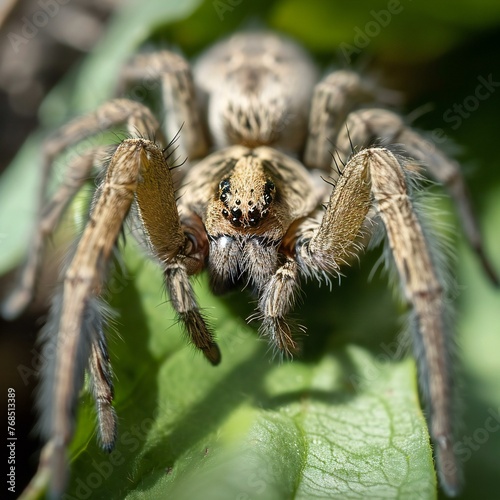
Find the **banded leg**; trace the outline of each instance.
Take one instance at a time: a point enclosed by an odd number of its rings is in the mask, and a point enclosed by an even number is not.
[[[172,304],[194,345],[201,350],[207,359],[216,366],[220,361],[220,352],[212,334],[200,312],[189,279],[189,275],[198,272],[203,268],[208,249],[208,243],[203,238],[205,234],[201,221],[191,214],[183,214],[182,225],[176,205],[175,194],[170,170],[160,161],[150,161],[148,175],[143,177],[136,191],[137,210],[139,218],[144,229],[144,238],[151,251],[163,264],[167,288]]]
[[[381,109],[368,109],[356,111],[350,114],[346,122],[346,127],[339,133],[337,145],[339,151],[347,157],[351,154],[351,143],[357,147],[367,147],[373,145],[373,141],[379,141],[381,145],[397,144],[404,148],[404,154],[417,161],[421,164],[432,178],[443,184],[453,199],[466,237],[470,245],[477,255],[486,274],[495,286],[500,286],[500,279],[494,267],[488,258],[484,248],[478,222],[473,210],[469,194],[458,164],[445,155],[430,142],[405,125],[401,117],[389,111]]]
[[[1,313],[4,318],[13,319],[23,311],[33,299],[37,278],[39,273],[47,237],[54,232],[60,221],[61,217],[71,200],[87,180],[91,177],[92,169],[104,155],[104,148],[93,148],[81,156],[77,156],[69,165],[65,173],[65,178],[49,201],[45,203],[40,215],[38,224],[34,229],[27,259],[23,267],[15,287],[2,305]]]
[[[51,342],[55,340],[56,350],[52,366],[45,369],[40,396],[40,405],[45,409],[41,420],[42,432],[52,450],[49,465],[52,475],[51,490],[55,496],[60,496],[64,491],[66,480],[66,449],[73,435],[73,423],[78,393],[83,382],[83,372],[87,365],[92,343],[93,349],[98,347],[93,340],[102,324],[101,311],[95,301],[103,286],[104,276],[112,252],[126,216],[133,201],[140,174],[147,168],[147,155],[164,155],[153,143],[140,139],[130,139],[120,144],[112,157],[105,180],[96,195],[89,221],[78,244],[75,254],[65,274],[60,309],[60,313],[55,315],[52,325],[56,331],[45,332]]]
[[[47,183],[56,157],[71,147],[84,140],[106,132],[111,128],[125,124],[131,137],[136,137],[160,135],[158,123],[149,110],[140,104],[122,98],[105,104],[95,112],[75,120],[63,127],[44,145],[42,165],[42,180],[40,188],[38,214],[27,261],[22,268],[16,286],[2,305],[1,313],[6,318],[12,319],[18,316],[32,300],[46,237],[55,229],[66,206],[82,185],[91,176],[91,170],[104,147],[92,147],[81,155],[76,156],[69,164],[62,184],[50,200],[46,200]]]
[[[178,133],[182,129],[178,142],[178,153],[181,158],[187,158],[191,160],[205,156],[209,148],[208,138],[199,109],[200,108],[190,67],[187,61],[177,54],[167,51],[161,51],[153,53],[136,55],[124,69],[121,78],[121,85],[135,93],[144,90],[149,91],[161,86],[161,93],[164,111],[166,137],[176,137]]]
[[[117,416],[112,404],[114,396],[113,377],[112,369],[107,349],[107,341],[101,324],[98,329],[95,330],[90,349],[89,370],[91,390],[96,406],[99,435],[99,441],[102,448],[110,453],[113,450],[117,435]]]
[[[310,168],[315,168],[325,171],[329,171],[332,163],[332,151],[335,147],[337,137],[344,126],[348,114],[361,105],[374,102],[392,104],[397,104],[400,99],[397,92],[384,89],[376,86],[374,82],[361,77],[358,73],[346,70],[332,72],[317,84],[314,90],[309,121],[309,133],[304,156],[304,162]]]
[[[65,489],[66,449],[73,435],[73,422],[78,392],[83,382],[83,369],[89,368],[97,404],[101,439],[103,446],[108,449],[112,447],[116,430],[115,416],[111,404],[112,395],[111,372],[102,333],[103,318],[105,311],[99,299],[110,257],[125,219],[134,200],[144,228],[144,236],[153,253],[165,264],[165,268],[179,256],[187,262],[196,257],[197,248],[183,230],[177,210],[171,173],[161,148],[147,139],[127,139],[119,145],[110,161],[104,181],[96,193],[90,217],[64,279],[63,293],[52,313],[52,319],[46,330],[47,350],[55,345],[54,363],[44,369],[44,376],[39,401],[42,411],[41,428],[51,455],[47,463],[52,477],[52,490],[57,496]],[[215,343],[210,352],[212,359],[217,359]],[[202,329],[203,319],[199,316],[195,328]],[[189,328],[193,316],[189,315],[184,320]]]
[[[288,356],[292,355],[297,351],[298,347],[296,342],[293,337],[292,329],[287,319],[287,315],[293,308],[299,288],[298,266],[295,260],[288,258],[284,264],[278,268],[272,277],[264,286],[259,299],[258,312],[256,317],[262,320],[260,331],[262,335],[269,337],[273,345],[277,348],[279,353],[283,353]]]
[[[206,324],[197,304],[192,287],[190,283],[187,270],[182,258],[178,258],[166,264],[165,269],[165,274],[168,293],[171,299],[171,303],[193,344],[202,351],[205,357],[209,360],[212,365],[219,365],[221,358],[220,351],[215,341],[213,334]]]
[[[460,471],[453,449],[453,404],[452,369],[448,344],[444,284],[440,282],[433,257],[411,200],[404,169],[392,153],[383,148],[371,148],[361,151],[350,159],[332,194],[323,219],[316,229],[298,233],[296,247],[297,259],[304,273],[337,272],[345,256],[351,254],[369,210],[373,206],[383,223],[404,294],[413,311],[413,326],[414,348],[418,357],[420,378],[430,411],[430,430],[435,449],[438,470],[443,488],[451,495],[457,494],[461,485]]]

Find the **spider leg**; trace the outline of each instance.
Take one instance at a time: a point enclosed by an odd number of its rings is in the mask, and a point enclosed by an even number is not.
[[[2,316],[8,319],[15,319],[28,305],[32,301],[35,290],[35,286],[42,262],[43,253],[47,237],[54,232],[68,204],[85,182],[91,175],[92,168],[96,163],[96,159],[104,157],[104,148],[93,148],[79,156],[75,157],[69,164],[65,172],[65,178],[49,201],[45,203],[41,211],[38,225],[34,228],[27,259],[23,266],[16,286],[2,305]]]
[[[194,345],[203,352],[204,356],[214,365],[220,364],[221,356],[220,351],[214,339],[214,335],[208,327],[198,307],[183,258],[179,257],[167,263],[165,267],[165,273],[167,288],[173,308],[177,313],[179,319],[185,327],[186,331]]]
[[[95,329],[90,348],[89,369],[90,381],[91,389],[96,406],[99,431],[99,440],[102,448],[107,451],[111,451],[114,447],[117,435],[117,416],[112,404],[114,396],[113,379],[112,369],[107,349],[107,342],[101,324],[99,328]]]
[[[112,100],[101,105],[97,110],[82,117],[78,117],[62,127],[44,143],[43,154],[43,165],[44,179],[48,178],[55,158],[68,148],[84,140],[107,132],[114,127],[125,125],[129,137],[156,136],[160,142],[165,140],[158,124],[148,108],[137,102],[124,98]]]
[[[128,139],[119,145],[110,162],[104,182],[96,193],[92,211],[73,258],[64,276],[62,296],[59,305],[52,314],[52,321],[48,323],[45,334],[48,339],[46,345],[55,345],[54,362],[45,367],[39,399],[43,410],[41,422],[42,433],[51,444],[52,452],[50,467],[53,474],[51,488],[55,495],[61,495],[64,490],[66,479],[66,448],[72,437],[77,396],[83,382],[83,371],[87,366],[90,353],[96,354],[100,347],[96,341],[102,322],[102,312],[96,300],[103,286],[103,277],[117,239],[134,198],[141,173],[146,170],[152,155],[164,157],[160,149],[149,141],[141,139]]]
[[[62,184],[50,200],[46,200],[47,184],[51,174],[55,158],[69,148],[86,139],[107,132],[110,128],[125,124],[130,137],[159,135],[160,141],[162,137],[155,119],[149,110],[139,103],[123,99],[118,99],[107,103],[91,114],[76,119],[61,128],[44,144],[42,156],[42,181],[40,187],[38,214],[27,261],[21,270],[17,285],[2,305],[1,313],[4,317],[12,319],[16,317],[25,309],[32,299],[46,237],[52,232],[59,222],[61,214],[71,199],[89,176],[95,162],[104,148],[100,147],[92,147],[82,155],[77,156],[70,162]]]
[[[287,258],[286,262],[280,266],[264,286],[260,295],[258,306],[259,312],[257,316],[262,321],[260,330],[261,334],[268,336],[280,352],[291,356],[298,348],[297,344],[293,338],[292,329],[286,317],[294,305],[299,286],[298,266],[296,261],[291,258]]]
[[[100,437],[103,447],[109,450],[113,447],[116,431],[116,419],[112,405],[113,391],[110,366],[102,327],[105,310],[99,299],[112,251],[130,208],[134,205],[133,213],[143,229],[142,240],[150,250],[165,266],[175,258],[182,259],[185,266],[190,272],[196,272],[205,256],[194,256],[200,236],[187,218],[187,227],[182,226],[177,209],[172,175],[161,147],[145,137],[156,135],[163,139],[157,122],[149,110],[140,104],[121,99],[106,104],[90,115],[74,121],[61,129],[45,146],[44,168],[49,171],[54,158],[75,143],[117,125],[125,124],[131,138],[122,142],[112,155],[104,180],[95,193],[89,218],[70,264],[64,275],[62,294],[56,300],[51,313],[51,318],[44,330],[46,359],[52,361],[44,366],[39,400],[42,434],[47,441],[45,454],[51,457],[41,465],[41,474],[47,465],[53,478],[51,488],[57,495],[63,491],[66,478],[66,448],[73,435],[73,420],[78,392],[83,382],[83,374],[86,367],[90,371],[92,391],[96,400]],[[66,175],[66,181],[53,199],[46,203],[43,220],[49,229],[56,224],[65,205],[78,189],[92,167],[94,157],[92,149],[73,163]],[[185,318],[181,315],[194,341],[215,364],[220,357],[217,346],[199,314],[191,314],[192,306]],[[36,245],[39,249],[43,243],[44,232],[40,231]],[[31,264],[29,275],[34,275],[35,265]]]
[[[313,94],[309,124],[309,132],[304,155],[304,163],[310,168],[315,168],[329,172],[332,160],[331,151],[349,113],[363,104],[375,102],[384,102],[388,104],[396,104],[400,99],[397,92],[378,87],[375,82],[362,77],[358,73],[347,70],[341,70],[330,73],[316,85]]]
[[[169,292],[178,284],[169,272],[176,260],[183,260],[184,269],[193,268],[190,251],[195,245],[183,230],[176,206],[172,177],[161,148],[151,141],[137,138],[123,141],[112,156],[105,179],[95,195],[89,219],[64,278],[62,293],[54,308],[45,332],[47,359],[50,350],[54,349],[54,362],[45,367],[39,403],[42,409],[41,428],[51,451],[49,465],[52,476],[51,490],[57,495],[63,492],[66,479],[66,449],[72,437],[77,396],[83,382],[83,371],[88,366],[98,412],[100,436],[103,447],[109,450],[113,447],[116,430],[116,418],[111,404],[113,395],[110,366],[102,328],[105,311],[99,299],[110,258],[125,219],[135,200],[137,213],[143,224],[145,242],[156,256],[164,262]],[[201,330],[204,323],[191,296],[191,302],[181,317],[190,332]],[[213,362],[217,361],[218,349],[210,334],[212,341],[210,348],[204,348],[205,355]],[[203,351],[202,333],[192,338]],[[179,286],[190,290],[186,272]],[[178,296],[185,300],[185,294],[173,294],[174,304]]]
[[[407,172],[391,152],[381,148],[368,148],[354,155],[347,164],[332,194],[322,221],[315,226],[311,223],[303,230],[299,227],[295,236],[296,257],[302,272],[307,275],[311,274],[337,273],[344,261],[357,251],[360,230],[372,206],[383,223],[404,296],[412,308],[414,346],[419,364],[420,378],[430,411],[430,431],[435,446],[438,469],[442,485],[451,495],[459,492],[461,479],[458,464],[453,449],[453,393],[450,354],[447,340],[445,296],[444,285],[440,280],[429,245],[412,203],[406,178]]]
[[[191,160],[205,156],[209,148],[208,138],[202,119],[198,100],[189,63],[183,58],[177,54],[166,50],[158,52],[139,54],[134,57],[124,69],[121,76],[121,86],[133,91],[135,86],[135,90],[151,90],[160,85],[163,104],[163,114],[166,118],[165,129],[166,137],[175,137],[181,128],[183,128],[178,140],[178,155],[183,158],[187,157]]]
[[[153,254],[159,259],[163,266],[167,289],[171,299],[171,303],[194,345],[199,348],[210,362],[215,365],[220,362],[220,352],[212,334],[200,312],[189,279],[189,275],[199,272],[204,266],[205,259],[208,253],[208,243],[203,225],[200,219],[189,213],[183,213],[180,219],[176,205],[175,194],[170,170],[159,162],[152,162],[149,175],[142,178],[136,190],[137,216],[144,230],[143,238]]]
[[[500,278],[486,254],[478,222],[473,210],[469,194],[459,167],[458,163],[447,157],[433,144],[404,124],[403,120],[397,114],[381,109],[368,109],[356,111],[350,114],[346,122],[346,127],[339,133],[337,144],[340,152],[351,155],[351,144],[360,147],[368,147],[379,139],[382,145],[395,144],[401,144],[404,148],[404,154],[420,162],[431,177],[443,184],[453,199],[459,215],[466,238],[479,259],[485,272],[493,284],[500,287]]]
[[[40,407],[47,409],[42,417],[42,430],[51,447],[52,490],[58,495],[63,491],[66,478],[65,469],[65,452],[73,434],[73,420],[78,392],[83,382],[83,371],[88,366],[98,411],[101,442],[106,449],[112,449],[116,432],[116,418],[111,405],[112,395],[111,372],[102,330],[104,310],[99,298],[112,252],[130,208],[134,205],[133,215],[141,221],[142,241],[164,266],[168,290],[175,308],[195,343],[214,365],[221,359],[218,348],[199,311],[187,277],[189,272],[197,272],[205,257],[203,248],[200,244],[195,222],[185,216],[183,225],[177,211],[174,187],[171,172],[160,146],[147,139],[135,138],[123,141],[112,156],[105,179],[95,195],[89,219],[77,247],[76,252],[65,274],[60,306],[55,308],[46,336],[56,342],[55,361],[46,369],[40,398]],[[145,122],[136,122],[138,131],[144,130]],[[150,115],[146,123],[155,123]],[[54,337],[52,328],[58,333]]]

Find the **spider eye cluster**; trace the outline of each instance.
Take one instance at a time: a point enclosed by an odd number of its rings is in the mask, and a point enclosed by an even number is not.
[[[219,184],[220,195],[220,199],[223,203],[224,202],[228,201],[230,190],[231,185],[229,179],[223,179]]]
[[[266,204],[267,205],[268,205],[272,202],[274,193],[275,193],[275,186],[273,182],[269,180],[267,180],[265,185],[264,194],[264,200]]]
[[[246,186],[238,192],[236,188],[233,193],[230,179],[224,179],[219,184],[219,190],[218,197],[224,206],[221,211],[222,215],[226,219],[235,227],[254,227],[258,226],[262,219],[268,215],[269,211],[269,207],[274,198],[275,190],[275,185],[271,180],[267,180],[261,189],[248,188]]]

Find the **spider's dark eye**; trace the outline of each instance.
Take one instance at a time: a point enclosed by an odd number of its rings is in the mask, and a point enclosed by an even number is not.
[[[253,227],[257,226],[259,223],[261,218],[261,214],[259,210],[255,207],[251,207],[248,211],[248,215],[249,225]]]
[[[229,179],[223,179],[219,184],[220,195],[219,197],[220,201],[224,202],[225,203],[228,199],[229,198],[228,194],[230,191],[230,187],[231,187]]]
[[[232,215],[236,218],[240,218],[242,214],[242,213],[241,209],[234,207],[231,210]]]
[[[272,202],[273,198],[272,194],[275,192],[275,185],[272,181],[268,180],[265,184],[264,189],[264,200],[266,205],[268,205]]]
[[[270,192],[275,190],[275,185],[272,181],[268,180],[265,185],[265,188],[266,192]]]
[[[219,188],[223,193],[227,193],[230,189],[230,180],[228,179],[223,179],[219,184]]]

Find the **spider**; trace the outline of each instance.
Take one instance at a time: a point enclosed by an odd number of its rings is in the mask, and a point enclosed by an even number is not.
[[[105,450],[112,450],[117,434],[117,419],[113,406],[113,382],[104,329],[109,316],[101,298],[111,258],[126,219],[132,225],[132,233],[162,268],[169,298],[191,342],[215,366],[222,360],[214,335],[200,310],[189,277],[207,268],[213,293],[220,294],[238,287],[248,287],[257,298],[256,316],[260,321],[260,331],[281,354],[290,355],[298,350],[289,318],[302,279],[328,280],[337,276],[371,241],[387,240],[387,259],[394,264],[403,294],[412,311],[413,346],[418,360],[421,387],[429,411],[429,424],[441,485],[450,496],[459,493],[462,478],[453,449],[453,386],[445,284],[437,251],[417,209],[415,195],[425,173],[444,185],[456,202],[467,237],[493,282],[499,281],[484,253],[478,228],[458,165],[386,107],[396,95],[350,70],[333,71],[321,79],[309,55],[295,42],[270,32],[245,32],[218,43],[204,53],[192,69],[184,58],[170,51],[138,54],[124,69],[121,79],[125,88],[142,83],[159,84],[164,110],[164,128],[145,104],[122,98],[107,102],[90,115],[71,121],[44,144],[44,179],[48,178],[54,160],[68,148],[99,132],[125,126],[128,134],[105,160],[102,146],[95,146],[68,164],[63,183],[47,201],[44,184],[38,223],[19,283],[3,305],[3,316],[14,317],[24,309],[32,298],[45,239],[53,232],[66,206],[96,168],[103,176],[95,192],[87,222],[66,271],[44,332],[46,357],[52,361],[44,368],[40,396],[42,434],[46,441],[39,468],[51,475],[51,490],[55,497],[62,495],[67,480],[65,452],[73,436],[75,407],[86,369],[96,405],[100,443]],[[173,159],[173,153],[187,160],[179,167]]]

